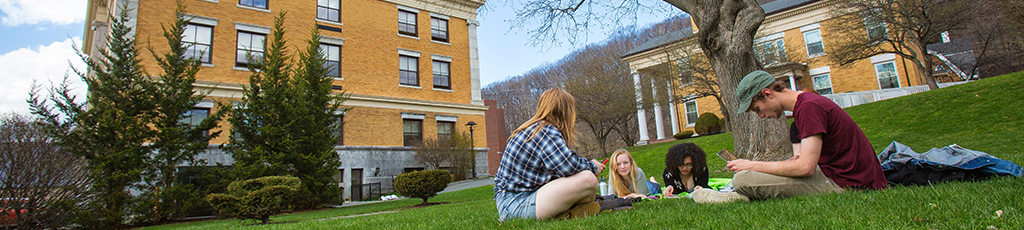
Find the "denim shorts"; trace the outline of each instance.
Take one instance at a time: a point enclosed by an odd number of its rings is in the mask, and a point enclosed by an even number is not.
[[[499,217],[499,221],[503,221],[511,218],[536,219],[536,195],[537,191],[531,192],[500,192],[495,194],[495,200]]]

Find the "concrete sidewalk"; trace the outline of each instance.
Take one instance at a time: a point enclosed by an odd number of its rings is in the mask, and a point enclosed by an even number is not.
[[[482,178],[459,181],[450,183],[444,190],[438,193],[438,194],[456,191],[483,186],[492,185],[494,184],[494,177],[485,177],[487,178]],[[375,200],[373,201],[354,201],[346,202],[340,206],[335,206],[335,208],[354,206],[383,202],[379,200]],[[408,199],[405,197],[401,197],[398,199]]]

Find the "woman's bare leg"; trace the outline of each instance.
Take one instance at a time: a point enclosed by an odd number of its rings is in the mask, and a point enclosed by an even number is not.
[[[537,191],[536,200],[536,216],[538,220],[546,220],[551,218],[558,214],[567,210],[575,204],[594,201],[594,197],[599,190],[597,177],[590,171],[583,171],[571,176],[553,180],[543,186]]]

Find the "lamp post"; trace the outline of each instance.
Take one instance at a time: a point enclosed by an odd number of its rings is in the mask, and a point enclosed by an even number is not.
[[[471,142],[471,146],[470,151],[472,158],[471,171],[472,175],[471,178],[475,178],[476,175],[475,170],[476,163],[475,160],[475,151],[474,132],[474,128],[477,124],[473,121],[469,121],[466,125],[468,127],[470,134]]]

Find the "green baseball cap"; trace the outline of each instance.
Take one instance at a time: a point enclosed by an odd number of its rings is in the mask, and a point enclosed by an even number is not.
[[[738,114],[742,114],[748,110],[753,99],[756,95],[776,80],[770,74],[762,70],[758,70],[747,74],[737,85],[736,95],[740,103],[741,103],[737,111]]]

